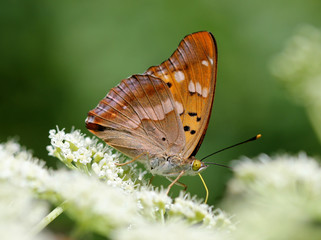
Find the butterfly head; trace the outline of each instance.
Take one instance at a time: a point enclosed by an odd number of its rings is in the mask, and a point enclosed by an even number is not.
[[[189,157],[191,168],[190,166],[190,170],[187,174],[191,175],[195,175],[201,172],[207,168],[208,166],[204,164],[204,163],[199,160],[198,161],[195,157],[191,157],[190,159]]]

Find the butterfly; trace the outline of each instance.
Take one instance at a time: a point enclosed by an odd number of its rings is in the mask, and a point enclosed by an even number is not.
[[[145,73],[133,75],[121,81],[120,84],[110,90],[106,97],[101,100],[96,108],[90,111],[86,120],[86,128],[109,145],[123,153],[132,159],[129,163],[137,160],[145,164],[147,169],[154,175],[160,175],[171,178],[176,177],[169,186],[167,193],[174,184],[178,184],[179,178],[184,175],[197,175],[208,166],[195,158],[204,138],[209,122],[214,98],[217,69],[217,50],[215,38],[210,32],[203,31],[187,35],[180,43],[178,47],[169,59],[157,66],[152,66]]]

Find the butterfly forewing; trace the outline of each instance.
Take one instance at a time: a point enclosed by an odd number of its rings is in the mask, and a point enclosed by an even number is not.
[[[89,130],[102,139],[111,146],[131,157],[136,157],[142,154],[148,157],[165,153],[169,155],[177,154],[182,151],[185,144],[185,138],[181,122],[176,109],[172,94],[167,87],[166,83],[159,79],[149,75],[136,75],[124,80],[110,91],[105,98],[101,100],[97,107],[89,112],[86,125]]]
[[[205,135],[211,112],[214,96],[216,79],[217,63],[217,52],[215,40],[211,33],[207,32],[198,32],[187,36],[182,40],[177,49],[170,58],[158,66],[154,66],[148,69],[145,73],[161,79],[166,83],[172,93],[177,111],[180,116],[183,127],[185,133],[186,143],[183,150],[184,159],[196,155]]]

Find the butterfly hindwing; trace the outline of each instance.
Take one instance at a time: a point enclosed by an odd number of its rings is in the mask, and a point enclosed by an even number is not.
[[[110,91],[105,98],[101,100],[97,107],[89,112],[86,124],[88,129],[111,146],[131,157],[135,157],[141,154],[148,153],[149,157],[154,155],[163,153],[170,154],[177,154],[182,151],[185,144],[185,137],[182,129],[182,125],[177,113],[172,95],[164,81],[149,75],[135,75],[124,80]]]
[[[196,155],[205,135],[211,112],[214,96],[216,79],[217,65],[217,52],[215,39],[210,32],[198,32],[187,36],[182,40],[177,49],[168,60],[157,66],[150,67],[145,73],[161,79],[166,83],[173,95],[177,111],[180,116],[183,127],[185,133],[186,143],[183,150],[184,159]]]

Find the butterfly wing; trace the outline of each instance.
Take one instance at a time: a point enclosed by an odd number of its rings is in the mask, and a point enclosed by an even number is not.
[[[161,80],[149,75],[135,75],[124,80],[117,86],[111,89],[105,98],[101,100],[97,107],[89,112],[86,121],[86,127],[93,133],[103,140],[108,144],[128,156],[133,158],[139,155],[148,153],[149,157],[163,153],[174,154],[181,152],[185,143],[185,138],[180,119],[174,104],[173,97],[166,83]]]
[[[191,156],[195,156],[203,140],[209,122],[214,96],[216,80],[217,64],[217,52],[215,39],[211,33],[207,32],[198,32],[187,36],[180,42],[177,49],[170,58],[158,66],[150,67],[145,73],[161,79],[166,82],[173,95],[176,107],[181,119],[182,124],[185,132],[186,144],[183,150],[183,155],[186,159]]]

